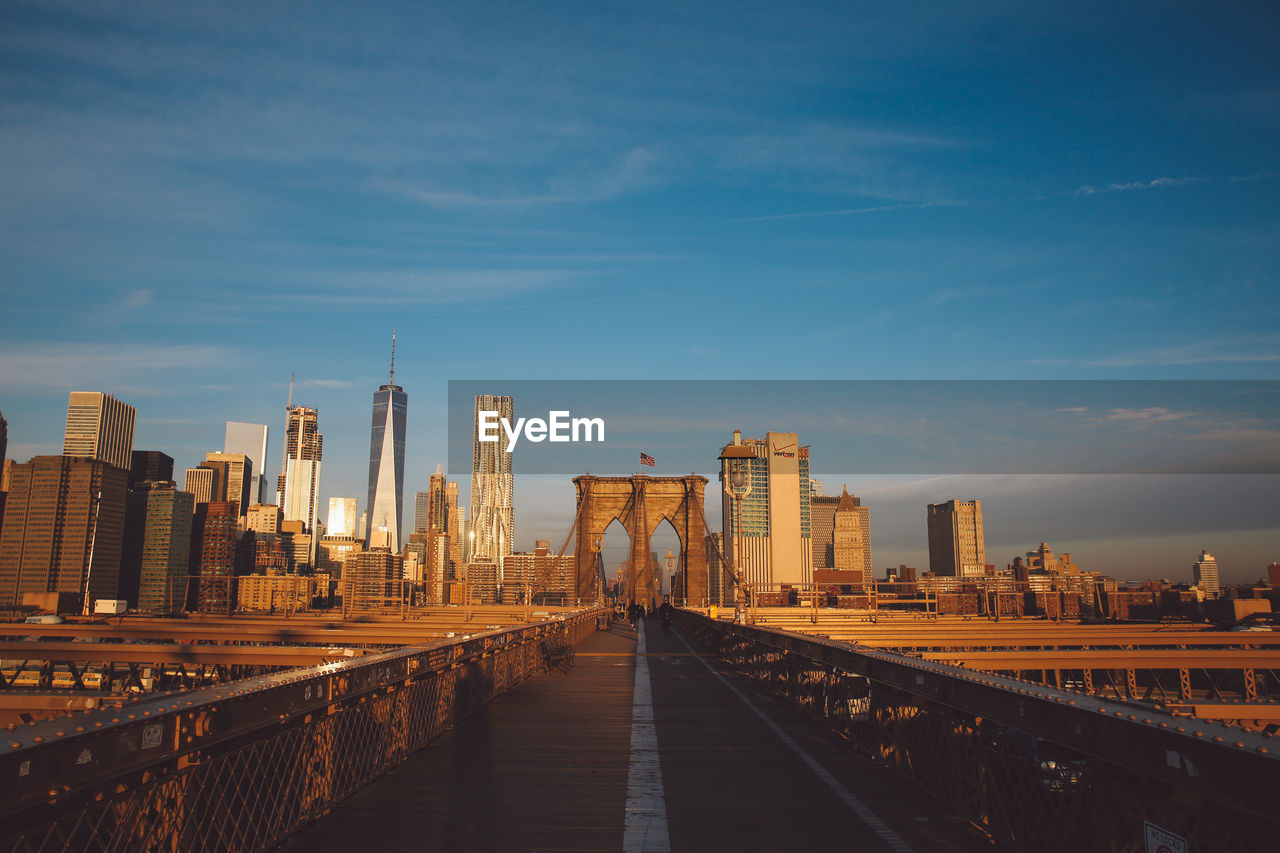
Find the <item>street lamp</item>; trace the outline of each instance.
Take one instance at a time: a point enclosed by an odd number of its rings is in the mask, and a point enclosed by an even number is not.
[[[734,623],[743,623],[746,583],[740,550],[737,546],[738,539],[742,537],[741,502],[752,492],[751,461],[755,456],[754,452],[748,447],[739,443],[733,443],[725,447],[720,456],[725,493],[733,498],[736,512],[733,530],[734,538],[732,553],[733,559],[730,569],[735,581],[735,602]]]
[[[469,533],[470,540],[467,559],[464,563],[463,572],[464,621],[469,622],[471,617],[470,610],[469,566],[474,559],[474,546],[475,532],[473,528]]]

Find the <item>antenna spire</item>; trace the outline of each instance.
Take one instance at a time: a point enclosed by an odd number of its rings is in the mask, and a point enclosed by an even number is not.
[[[389,384],[394,384],[394,367],[395,357],[396,335],[396,330],[393,329],[390,372]]]
[[[291,372],[289,391],[286,407],[287,411],[292,409],[292,401],[294,386],[294,378],[295,374]]]

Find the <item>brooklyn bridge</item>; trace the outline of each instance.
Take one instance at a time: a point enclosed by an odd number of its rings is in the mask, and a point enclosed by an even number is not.
[[[1151,837],[1184,841],[1193,850],[1268,850],[1280,829],[1273,802],[1280,769],[1276,753],[1278,634],[1150,625],[1087,625],[1031,619],[1007,620],[823,610],[815,623],[806,607],[758,608],[751,624],[735,623],[728,609],[674,607],[668,630],[657,617],[618,622],[611,607],[596,605],[529,612],[520,607],[434,608],[425,612],[334,620],[319,616],[112,620],[0,625],[6,673],[0,696],[10,724],[0,749],[0,818],[4,850],[602,850],[773,849],[828,844],[887,850],[1144,850]],[[17,684],[17,672],[41,674],[36,685]]]

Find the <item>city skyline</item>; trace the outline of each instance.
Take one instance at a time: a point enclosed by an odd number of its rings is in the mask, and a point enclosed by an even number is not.
[[[1276,379],[1280,366],[1277,225],[1280,220],[1280,77],[1274,56],[1275,4],[1238,3],[1214,13],[1135,2],[1073,6],[811,3],[792,10],[751,4],[730,20],[713,4],[583,9],[389,3],[345,19],[286,3],[230,15],[157,3],[54,6],[17,0],[6,18],[1,216],[0,396],[11,460],[56,454],[69,390],[105,390],[137,408],[134,447],[168,452],[181,472],[223,446],[226,420],[283,427],[278,412],[297,371],[296,401],[320,411],[328,444],[319,499],[367,493],[368,392],[387,378],[380,342],[391,325],[425,330],[401,341],[397,380],[414,394],[403,481],[412,494],[447,457],[445,395],[450,377],[774,379]],[[994,562],[1046,539],[1119,569],[1187,576],[1185,552],[1217,554],[1225,578],[1244,580],[1277,555],[1273,525],[1256,507],[1276,500],[1277,487],[1256,481],[1124,481],[1091,510],[1098,482],[1080,478],[863,478],[821,465],[823,442],[815,442],[815,477],[848,484],[875,509],[878,573],[898,555],[926,562],[915,527],[924,504],[966,495],[983,496]],[[561,536],[568,485],[518,482],[519,548]],[[1191,403],[1183,410],[1125,412],[1126,425],[1168,426],[1217,416]],[[816,412],[792,412],[740,426],[814,434]],[[1233,433],[1274,448],[1280,436],[1273,423],[1232,422]],[[282,440],[273,439],[258,475],[278,479]],[[662,472],[671,455],[649,446]],[[1178,493],[1204,500],[1199,514]]]
[[[877,546],[872,572],[881,578],[887,568],[903,563],[924,570],[929,566],[928,538],[922,512],[927,505],[962,495],[978,496],[990,507],[995,494],[995,535],[988,534],[988,560],[1000,570],[1038,541],[1049,541],[1060,550],[1073,552],[1086,570],[1099,571],[1125,581],[1164,577],[1176,582],[1192,581],[1187,555],[1209,550],[1222,556],[1222,583],[1250,582],[1265,575],[1266,566],[1273,561],[1276,541],[1268,507],[1275,488],[1275,475],[1015,475],[872,476],[856,478],[854,490],[876,509],[874,535]],[[511,550],[529,550],[539,538],[559,542],[569,529],[573,511],[573,488],[566,478],[514,476],[515,505],[528,520],[528,527],[516,536]],[[1139,500],[1157,500],[1164,495],[1159,511],[1174,510],[1167,523],[1179,532],[1130,528],[1125,512]],[[606,566],[619,562],[627,552],[626,536],[611,528],[605,538]],[[679,543],[665,526],[660,526],[653,537],[654,549],[663,552]],[[706,512],[712,530],[721,530],[720,505],[709,488]],[[322,477],[316,507],[317,519],[325,519],[320,507],[340,488]],[[1186,518],[1207,519],[1217,530],[1207,533],[1187,530]],[[834,482],[847,477],[813,468],[812,480]],[[1204,505],[1188,504],[1177,496],[1187,489],[1204,498]],[[1108,493],[1112,499],[1082,508],[1080,495],[1095,499]],[[1241,519],[1236,507],[1252,506],[1255,517]],[[715,470],[710,463],[703,468],[714,478]],[[661,458],[655,473],[664,473]],[[1188,515],[1175,515],[1179,505]],[[440,469],[429,481],[445,474]]]

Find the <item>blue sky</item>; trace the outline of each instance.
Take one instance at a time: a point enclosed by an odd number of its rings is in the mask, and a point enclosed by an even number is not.
[[[1280,372],[1280,63],[1273,45],[1280,12],[1274,3],[1128,3],[536,4],[109,4],[7,2],[0,11],[0,394],[14,458],[58,451],[68,390],[110,390],[139,408],[136,446],[166,450],[185,468],[220,446],[225,419],[269,423],[276,456],[290,372],[297,372],[296,399],[320,407],[326,449],[324,495],[364,495],[371,393],[385,377],[390,328],[399,329],[397,378],[409,393],[409,493],[445,458],[445,382],[452,378],[1276,378]],[[1280,554],[1276,531],[1253,527],[1251,545],[1232,555],[1243,579]],[[1046,537],[1084,562],[1106,564],[1105,545],[1088,554],[1029,525],[1007,535],[1022,551]],[[1242,536],[1211,538],[1161,555],[1183,574],[1200,546],[1227,553]],[[922,507],[915,539],[887,540],[876,565],[908,561],[923,539]],[[784,413],[765,413],[747,432],[786,428]],[[1168,534],[1135,513],[1135,537]]]

